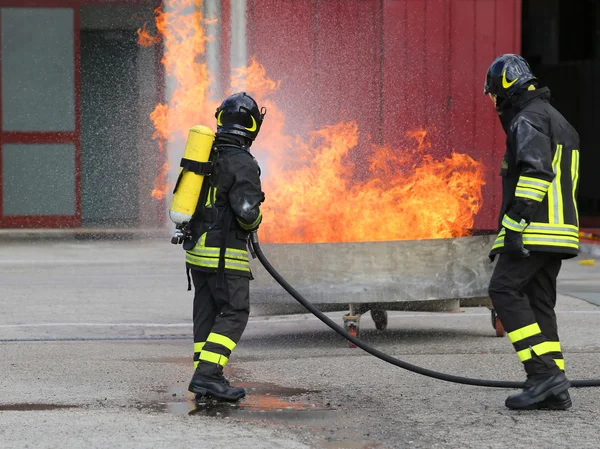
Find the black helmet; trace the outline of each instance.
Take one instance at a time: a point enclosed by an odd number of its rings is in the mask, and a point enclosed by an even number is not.
[[[537,80],[533,74],[529,65],[523,57],[515,54],[505,54],[500,56],[492,63],[487,72],[484,88],[484,95],[491,94],[503,100],[511,97],[530,81]]]
[[[240,92],[232,95],[225,99],[217,109],[215,115],[217,122],[217,133],[224,133],[240,135],[248,138],[253,141],[257,136],[266,112],[265,108],[260,109],[254,99],[244,92]]]

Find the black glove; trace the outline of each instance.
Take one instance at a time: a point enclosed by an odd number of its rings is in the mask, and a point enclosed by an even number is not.
[[[524,247],[522,237],[522,233],[506,229],[506,233],[504,239],[504,245],[505,253],[511,256],[519,258],[524,258],[529,257],[530,251]]]

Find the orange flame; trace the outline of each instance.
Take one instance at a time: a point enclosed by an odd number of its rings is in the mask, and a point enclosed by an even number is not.
[[[332,242],[371,241],[457,237],[467,235],[474,222],[474,215],[480,210],[484,175],[482,165],[466,155],[454,152],[448,159],[436,160],[428,153],[431,147],[425,129],[413,130],[405,134],[416,142],[412,148],[396,148],[372,145],[366,165],[368,173],[367,179],[363,180],[361,165],[351,161],[350,153],[357,148],[359,133],[357,122],[343,122],[311,132],[306,141],[297,136],[293,138],[285,134],[285,117],[271,98],[281,85],[267,78],[265,70],[257,61],[251,60],[249,66],[236,72],[232,80],[233,91],[242,85],[253,95],[259,105],[268,107],[268,114],[252,149],[264,168],[263,188],[267,199],[263,206],[264,219],[261,228],[261,237],[266,242]]]
[[[168,103],[158,104],[150,116],[155,128],[153,138],[159,139],[159,150],[163,154],[167,143],[185,139],[190,128],[198,124],[212,125],[214,121],[213,115],[217,104],[208,98],[210,81],[208,69],[204,59],[205,45],[208,38],[202,25],[214,21],[214,19],[204,20],[202,15],[201,0],[170,0],[168,12],[161,5],[155,11],[156,36],[152,36],[145,25],[138,33],[138,45],[148,46],[164,42],[164,53],[162,61],[168,76],[175,81],[175,88],[170,97]],[[163,163],[155,180],[155,188],[152,193],[153,197],[160,200],[165,198],[169,189],[167,178],[169,167]]]
[[[310,132],[307,139],[286,134],[285,116],[273,99],[281,84],[268,78],[265,68],[253,58],[248,66],[237,70],[232,76],[230,92],[246,91],[269,111],[252,149],[263,168],[263,188],[267,199],[263,206],[264,219],[260,230],[262,239],[269,242],[331,242],[370,241],[458,237],[467,235],[474,222],[474,215],[480,210],[484,175],[481,164],[464,154],[453,152],[450,157],[437,160],[430,155],[431,145],[423,128],[405,133],[415,143],[407,148],[371,145],[367,161],[356,161],[359,130],[355,121],[342,122]],[[209,74],[203,58],[207,38],[202,27],[203,19],[200,10],[200,0],[171,0],[169,13],[160,8],[155,11],[158,36],[151,36],[145,27],[138,32],[140,45],[151,45],[164,41],[165,51],[163,62],[168,75],[176,79],[177,85],[168,104],[159,104],[151,115],[155,128],[154,137],[159,139],[161,152],[166,142],[185,138],[190,127],[199,124],[214,126],[214,111],[217,105],[208,99]],[[155,181],[154,198],[164,198],[168,190],[167,180],[168,164],[163,164]]]

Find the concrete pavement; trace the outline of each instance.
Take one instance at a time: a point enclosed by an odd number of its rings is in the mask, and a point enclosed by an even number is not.
[[[511,412],[502,405],[510,391],[454,385],[412,374],[377,360],[358,349],[349,349],[342,339],[309,315],[253,317],[227,369],[232,380],[246,384],[250,396],[239,406],[194,406],[185,391],[191,372],[191,295],[187,290],[181,255],[168,242],[146,241],[5,243],[0,248],[0,289],[2,308],[0,323],[0,448],[65,448],[220,447],[431,448],[505,448],[598,447],[600,389],[572,390],[574,408],[566,412]],[[494,338],[487,308],[469,308],[460,313],[390,312],[389,331],[377,332],[368,315],[362,319],[363,338],[375,346],[406,361],[448,373],[483,378],[522,380],[520,365],[507,339]],[[600,265],[584,266],[576,259],[565,262],[559,283],[558,317],[569,377],[576,379],[600,376],[600,308],[593,303],[600,294]],[[329,315],[341,322],[341,312]]]

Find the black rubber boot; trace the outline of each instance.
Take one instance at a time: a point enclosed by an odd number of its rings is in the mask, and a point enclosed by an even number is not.
[[[505,404],[509,409],[526,410],[530,410],[544,408],[549,408],[549,402],[553,402],[554,409],[563,409],[571,406],[571,402],[567,390],[570,386],[570,382],[564,374],[560,374],[549,376],[536,380],[528,380],[526,388],[520,393],[507,398]],[[561,394],[567,392],[567,396]]]
[[[568,390],[566,390],[556,395],[553,395],[549,397],[540,405],[539,409],[560,410],[565,410],[572,407],[572,402]],[[525,388],[527,388],[535,386],[537,382],[536,377],[528,377],[525,383]]]
[[[556,395],[553,395],[546,400],[540,408],[552,410],[566,410],[572,407],[572,402],[568,391],[564,391]]]
[[[245,389],[241,387],[232,387],[229,382],[224,376],[220,369],[216,369],[209,374],[202,373],[197,369],[194,374],[188,388],[189,391],[196,394],[196,400],[200,400],[206,398],[212,398],[227,401],[234,402],[239,400],[245,396]]]

